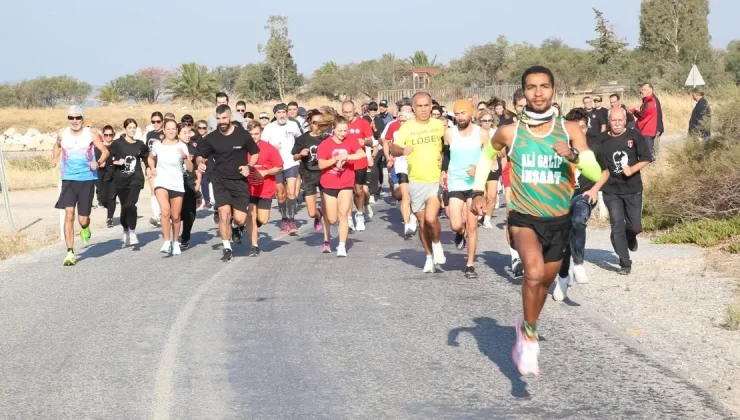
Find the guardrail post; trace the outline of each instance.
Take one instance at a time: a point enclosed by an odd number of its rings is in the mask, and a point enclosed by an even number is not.
[[[11,204],[9,194],[9,187],[5,170],[5,162],[2,149],[2,146],[0,146],[0,186],[2,190],[4,198],[4,203],[6,214],[7,219],[9,224],[12,231],[16,230],[12,212]]]

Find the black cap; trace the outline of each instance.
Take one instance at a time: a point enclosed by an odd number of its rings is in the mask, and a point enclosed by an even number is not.
[[[388,106],[388,101],[386,100],[381,100],[378,105],[379,107],[383,107],[387,108]]]
[[[273,109],[273,113],[275,113],[281,110],[287,110],[287,105],[283,103],[278,103],[280,104],[276,104]]]

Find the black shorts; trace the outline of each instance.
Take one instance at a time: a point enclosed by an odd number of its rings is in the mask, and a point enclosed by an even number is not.
[[[317,189],[322,190],[322,188],[320,185],[320,181],[321,171],[303,171],[300,173],[302,181],[302,188],[305,196],[309,196],[316,195]]]
[[[63,180],[60,194],[57,202],[55,208],[65,210],[63,209],[77,207],[77,212],[79,216],[88,217],[91,213],[96,181],[75,181]]]
[[[367,183],[367,169],[357,169],[359,170],[355,170],[355,185],[366,185]]]
[[[502,172],[501,168],[500,168],[495,171],[491,171],[488,176],[487,181],[498,181],[501,176]]]
[[[508,226],[528,228],[535,232],[542,247],[543,258],[545,263],[562,261],[566,248],[569,244],[571,228],[571,219],[570,214],[554,218],[540,218],[512,211],[510,211],[508,218]]]
[[[323,193],[332,197],[337,198],[338,198],[339,192],[342,191],[353,191],[354,189],[355,188],[348,187],[347,188],[337,189],[323,189]]]
[[[295,166],[288,169],[285,169],[279,173],[275,175],[276,182],[279,184],[283,184],[290,178],[298,178],[298,172],[299,166]]]
[[[448,197],[449,199],[454,198],[458,199],[466,203],[468,199],[472,199],[473,197],[473,191],[471,190],[466,190],[464,191],[449,191],[448,193]]]
[[[408,184],[409,182],[408,174],[406,173],[397,173],[398,183],[401,184]]]
[[[153,191],[162,190],[166,190],[170,199],[174,198],[183,197],[184,197],[185,193],[183,192],[170,190],[163,187],[158,187]]]
[[[247,212],[250,197],[248,183],[244,180],[221,179],[219,178],[211,177],[211,183],[213,187],[213,192],[216,208],[224,206],[231,206],[233,210],[237,210],[243,212]]]
[[[254,205],[260,210],[270,210],[272,206],[272,198],[264,198],[252,196],[249,199],[249,203],[250,205]]]

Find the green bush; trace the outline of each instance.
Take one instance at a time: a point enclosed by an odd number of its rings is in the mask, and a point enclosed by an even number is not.
[[[667,233],[662,235],[654,241],[658,243],[667,243],[696,244],[703,247],[708,247],[715,246],[728,239],[740,235],[740,217],[736,217],[728,220],[707,220],[685,223],[677,226]]]

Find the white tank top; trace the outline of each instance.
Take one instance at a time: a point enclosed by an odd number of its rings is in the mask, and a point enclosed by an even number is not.
[[[61,160],[61,164],[62,180],[77,181],[88,181],[97,180],[97,170],[90,169],[90,162],[94,161],[95,157],[93,139],[89,127],[84,127],[78,136],[73,135],[71,130],[68,126],[63,132],[61,142],[62,153]]]

